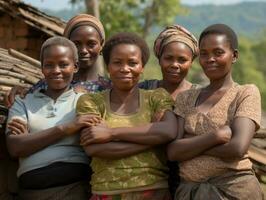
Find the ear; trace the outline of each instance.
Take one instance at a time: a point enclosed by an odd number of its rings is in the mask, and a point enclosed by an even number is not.
[[[236,48],[233,52],[233,57],[232,64],[234,64],[237,60],[239,56],[238,50]]]
[[[144,65],[141,70],[141,75],[144,71]]]
[[[74,71],[74,73],[77,73],[79,69],[79,66],[77,61],[74,66],[75,66]]]

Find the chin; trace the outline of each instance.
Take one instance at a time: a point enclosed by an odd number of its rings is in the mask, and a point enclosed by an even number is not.
[[[83,61],[79,61],[79,68],[82,69],[88,69],[93,68],[91,67],[95,64],[96,60],[85,60],[87,61],[81,60]]]

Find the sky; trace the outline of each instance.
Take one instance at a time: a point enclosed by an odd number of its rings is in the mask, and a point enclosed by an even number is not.
[[[69,4],[69,0],[22,0],[26,3],[28,3],[38,8],[47,8],[53,10],[58,10],[66,8],[71,8],[71,5]],[[220,4],[232,4],[240,2],[250,2],[255,1],[266,2],[266,0],[181,0],[181,4],[182,3],[190,5],[209,4],[215,4],[219,5]]]

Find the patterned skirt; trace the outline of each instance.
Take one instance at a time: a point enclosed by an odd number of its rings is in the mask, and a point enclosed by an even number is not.
[[[92,200],[171,200],[171,196],[168,189],[159,189],[155,190],[149,190],[137,192],[133,192],[120,194],[116,195],[101,195],[93,194],[93,196],[89,199]]]
[[[258,181],[254,174],[251,170],[245,171],[238,171],[240,172],[232,171],[216,177],[211,178],[205,182],[198,183],[194,182],[187,182],[181,181],[181,182],[176,192],[175,196],[175,200],[190,200],[194,199],[199,200],[204,200],[208,199],[215,200],[232,200],[230,199],[239,200],[263,200],[263,194]]]

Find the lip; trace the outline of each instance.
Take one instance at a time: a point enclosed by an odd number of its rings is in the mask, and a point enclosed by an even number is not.
[[[176,76],[180,76],[181,74],[182,73],[174,72],[165,72],[169,75]]]
[[[217,70],[218,68],[218,66],[207,66],[203,69],[208,71]]]
[[[83,61],[84,60],[91,60],[91,57],[79,57],[79,60]]]
[[[117,77],[117,79],[126,80],[130,80],[134,77]]]
[[[52,78],[48,78],[51,80],[63,80],[63,77],[50,77]]]

